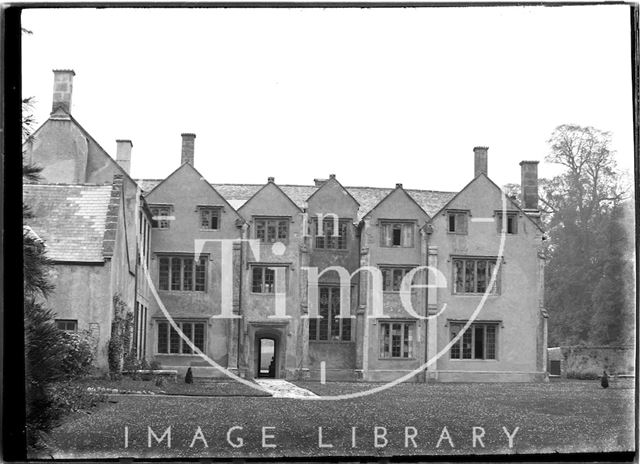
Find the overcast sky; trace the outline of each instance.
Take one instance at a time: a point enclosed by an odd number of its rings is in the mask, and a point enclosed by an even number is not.
[[[72,114],[114,158],[116,138],[133,140],[132,175],[136,178],[164,178],[180,165],[181,132],[196,132],[195,167],[211,182],[264,183],[270,175],[279,183],[309,184],[334,172],[343,184],[392,187],[399,181],[407,188],[458,190],[473,177],[473,146],[489,145],[489,176],[500,185],[520,181],[519,160],[544,160],[551,131],[562,123],[589,125],[612,132],[620,165],[632,170],[632,111],[629,6],[343,9],[95,9],[29,10],[23,13],[23,26],[34,33],[23,37],[23,95],[35,97],[37,123],[44,123],[50,112],[54,68],[75,69]],[[558,170],[540,163],[541,176],[551,175]]]

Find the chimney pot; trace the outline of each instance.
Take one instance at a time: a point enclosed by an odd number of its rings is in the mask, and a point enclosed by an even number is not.
[[[268,177],[268,181],[269,183],[273,183],[275,182],[275,178],[273,177]]]
[[[116,157],[116,161],[123,169],[127,174],[130,174],[131,160],[131,152],[133,145],[131,140],[124,140],[116,140],[117,148]]]
[[[56,110],[61,109],[70,115],[71,109],[73,83],[73,76],[75,76],[75,72],[70,69],[60,69],[58,70],[53,70],[54,76],[52,103],[52,109],[51,113],[53,114]]]
[[[473,148],[474,154],[474,178],[482,174],[488,175],[488,147],[483,147],[479,146]]]
[[[523,209],[538,210],[538,167],[539,161],[520,161],[521,171],[521,202]]]
[[[396,183],[396,188],[403,188],[403,184],[401,183]]]
[[[334,174],[330,174],[329,177],[331,179],[335,179],[336,175]]]
[[[182,141],[181,164],[189,163],[194,167],[194,155],[195,141],[196,135],[193,133],[181,133]]]

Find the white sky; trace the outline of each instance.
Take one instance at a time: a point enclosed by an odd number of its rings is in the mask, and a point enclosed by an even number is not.
[[[181,132],[196,132],[195,166],[211,182],[264,183],[270,175],[279,183],[311,183],[334,172],[343,184],[393,187],[399,181],[407,188],[458,190],[473,177],[473,146],[489,145],[489,176],[500,185],[520,180],[518,161],[525,159],[543,160],[548,150],[546,142],[555,126],[569,122],[611,131],[620,166],[632,170],[633,143],[629,6],[343,9],[68,9],[26,10],[22,25],[34,33],[23,37],[23,95],[37,97],[36,118],[42,124],[50,113],[54,68],[75,69],[72,114],[114,158],[116,139],[129,138],[133,141],[132,174],[135,178],[163,178],[180,165]],[[558,170],[541,163],[540,176],[551,175]]]

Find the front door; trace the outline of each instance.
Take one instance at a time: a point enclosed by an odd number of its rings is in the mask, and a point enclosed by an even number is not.
[[[276,378],[277,351],[276,340],[272,338],[265,337],[257,338],[257,361],[256,369],[257,367],[256,377],[261,378]]]

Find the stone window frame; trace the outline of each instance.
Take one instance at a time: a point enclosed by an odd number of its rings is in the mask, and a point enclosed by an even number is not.
[[[341,313],[340,299],[341,295],[341,286],[333,284],[318,284],[318,317],[309,317],[309,341],[316,343],[351,343],[353,339],[353,331],[354,327],[351,317],[344,318],[340,317]],[[328,304],[326,307],[326,314],[323,310],[321,299],[323,290],[328,291]],[[326,321],[326,338],[320,338],[322,327],[324,321]],[[336,310],[333,306],[336,300],[338,306]],[[348,333],[348,338],[344,338],[346,333]],[[312,337],[312,332],[316,334]],[[334,331],[337,332],[334,336]]]
[[[157,256],[158,264],[158,289],[162,291],[173,292],[190,292],[207,293],[208,267],[208,256],[201,254],[197,261],[194,255],[184,254],[161,254]],[[179,266],[180,279],[179,282],[179,288],[174,288],[173,274],[176,269],[173,263],[174,260],[184,260],[190,258],[193,262],[190,277],[192,283],[191,288],[185,288],[184,281],[185,268],[182,262]],[[163,283],[163,267],[162,260],[169,259],[166,280],[166,287]],[[198,261],[204,266],[203,270],[198,270]]]
[[[222,206],[210,205],[198,205],[196,210],[198,214],[199,230],[204,231],[219,231],[221,227],[221,224],[223,208]],[[207,213],[207,227],[203,227],[205,213]],[[211,227],[211,223],[214,218],[216,219],[215,224],[216,227]]]
[[[477,262],[482,261],[493,264],[493,266],[497,265],[498,258],[494,256],[479,256],[455,255],[450,258],[451,266],[451,291],[452,295],[461,296],[480,296],[484,295],[486,288],[482,291],[478,291],[477,267]],[[473,286],[475,291],[466,291],[466,280],[467,262],[474,261],[474,272],[475,276]],[[489,294],[491,296],[499,296],[502,291],[501,286],[503,262],[501,264],[494,287]],[[458,291],[457,278],[457,267],[456,263],[462,261],[462,281],[463,289]],[[485,269],[485,285],[488,285],[491,278],[492,270],[488,265]]]
[[[380,219],[379,223],[380,237],[380,246],[386,248],[414,248],[416,245],[416,220],[388,219]],[[388,227],[392,231],[398,229],[400,230],[400,244],[394,244],[394,234],[391,232],[389,243],[388,244],[386,239],[387,233],[385,232]],[[411,235],[410,244],[406,244],[406,230],[409,230]]]
[[[290,225],[291,221],[291,216],[253,216],[253,222],[254,230],[253,237],[262,243],[271,244],[278,242],[289,244],[291,229]],[[269,240],[269,227],[271,222],[275,222],[275,235],[273,240]],[[286,224],[286,236],[281,238],[282,226]],[[263,232],[263,236],[260,238],[259,227],[260,223],[264,223],[262,228]]]
[[[55,319],[55,324],[58,329],[67,332],[78,332],[78,319]]]
[[[416,351],[414,345],[417,340],[417,324],[415,320],[399,319],[385,319],[378,322],[379,327],[378,332],[378,342],[379,346],[378,355],[378,360],[401,360],[408,361],[416,359]],[[400,326],[400,343],[399,347],[400,351],[400,356],[393,356],[393,348],[394,336],[393,332],[395,324]],[[388,326],[388,341],[386,343],[385,330]],[[407,356],[403,356],[406,352]]]
[[[249,286],[250,293],[254,295],[275,295],[277,283],[275,270],[268,268],[284,268],[285,272],[285,293],[288,286],[288,281],[289,277],[288,273],[291,263],[286,263],[278,262],[274,263],[262,262],[256,262],[252,263],[249,263],[250,273],[250,278],[251,280]],[[258,268],[261,270],[259,291],[255,291],[256,287],[254,286],[255,272]],[[268,284],[265,280],[267,275],[268,270],[270,275],[271,273],[273,278],[272,282]]]
[[[157,320],[155,325],[156,327],[155,335],[154,352],[155,355],[185,356],[200,356],[191,350],[191,349],[169,322],[164,320]],[[189,339],[200,351],[205,352],[207,339],[207,321],[201,318],[185,319],[174,319],[175,322]],[[196,342],[196,326],[201,326],[202,330],[202,338],[200,346]],[[166,344],[166,351],[160,351],[161,337],[161,331],[164,329],[166,338],[164,343]],[[177,342],[178,352],[172,352],[172,335]],[[189,329],[185,330],[187,326]]]
[[[172,204],[150,204],[149,208],[151,212],[151,228],[155,230],[166,230],[170,229],[171,224],[171,220],[175,219],[173,216],[174,208]],[[155,213],[157,210],[158,214]],[[159,219],[164,218],[166,219]]]
[[[506,235],[514,235],[518,234],[518,219],[519,215],[518,211],[506,211],[507,219],[507,226]],[[502,229],[503,211],[497,209],[494,214],[496,218],[497,231],[498,235],[502,233]]]
[[[342,218],[338,218],[339,235],[334,237],[333,232],[334,218],[325,217],[323,220],[323,236],[318,236],[318,219],[314,218],[311,222],[312,226],[314,249],[319,250],[342,251],[347,251],[349,242],[349,224],[353,222],[352,219]],[[326,233],[331,230],[330,234]],[[326,226],[330,224],[330,228]],[[341,235],[343,231],[345,235]]]
[[[401,289],[399,285],[396,290],[395,285],[393,280],[393,276],[397,270],[402,272],[400,281],[400,285],[406,274],[415,269],[419,265],[404,265],[400,264],[396,265],[395,264],[391,265],[391,264],[378,265],[382,275],[382,289],[384,293],[399,293]],[[390,270],[392,274],[391,277],[391,289],[387,288],[387,280],[384,272],[389,272]],[[411,292],[415,292],[415,288],[411,288]],[[420,275],[420,272],[416,272],[415,276]]]
[[[453,361],[489,361],[493,362],[498,361],[499,336],[500,329],[503,324],[499,321],[478,321],[472,323],[462,336],[456,343],[452,345],[449,351],[449,359]],[[448,321],[449,341],[455,337],[468,321]],[[482,356],[477,356],[476,351],[478,347],[476,342],[478,334],[477,329],[482,329],[482,340],[481,344]],[[492,344],[489,343],[489,328],[492,329]],[[465,340],[469,343],[469,347],[465,348]],[[468,352],[468,357],[464,356]],[[492,349],[488,350],[491,345]]]
[[[446,229],[448,234],[459,235],[468,235],[468,227],[469,223],[470,211],[461,209],[446,209]]]

